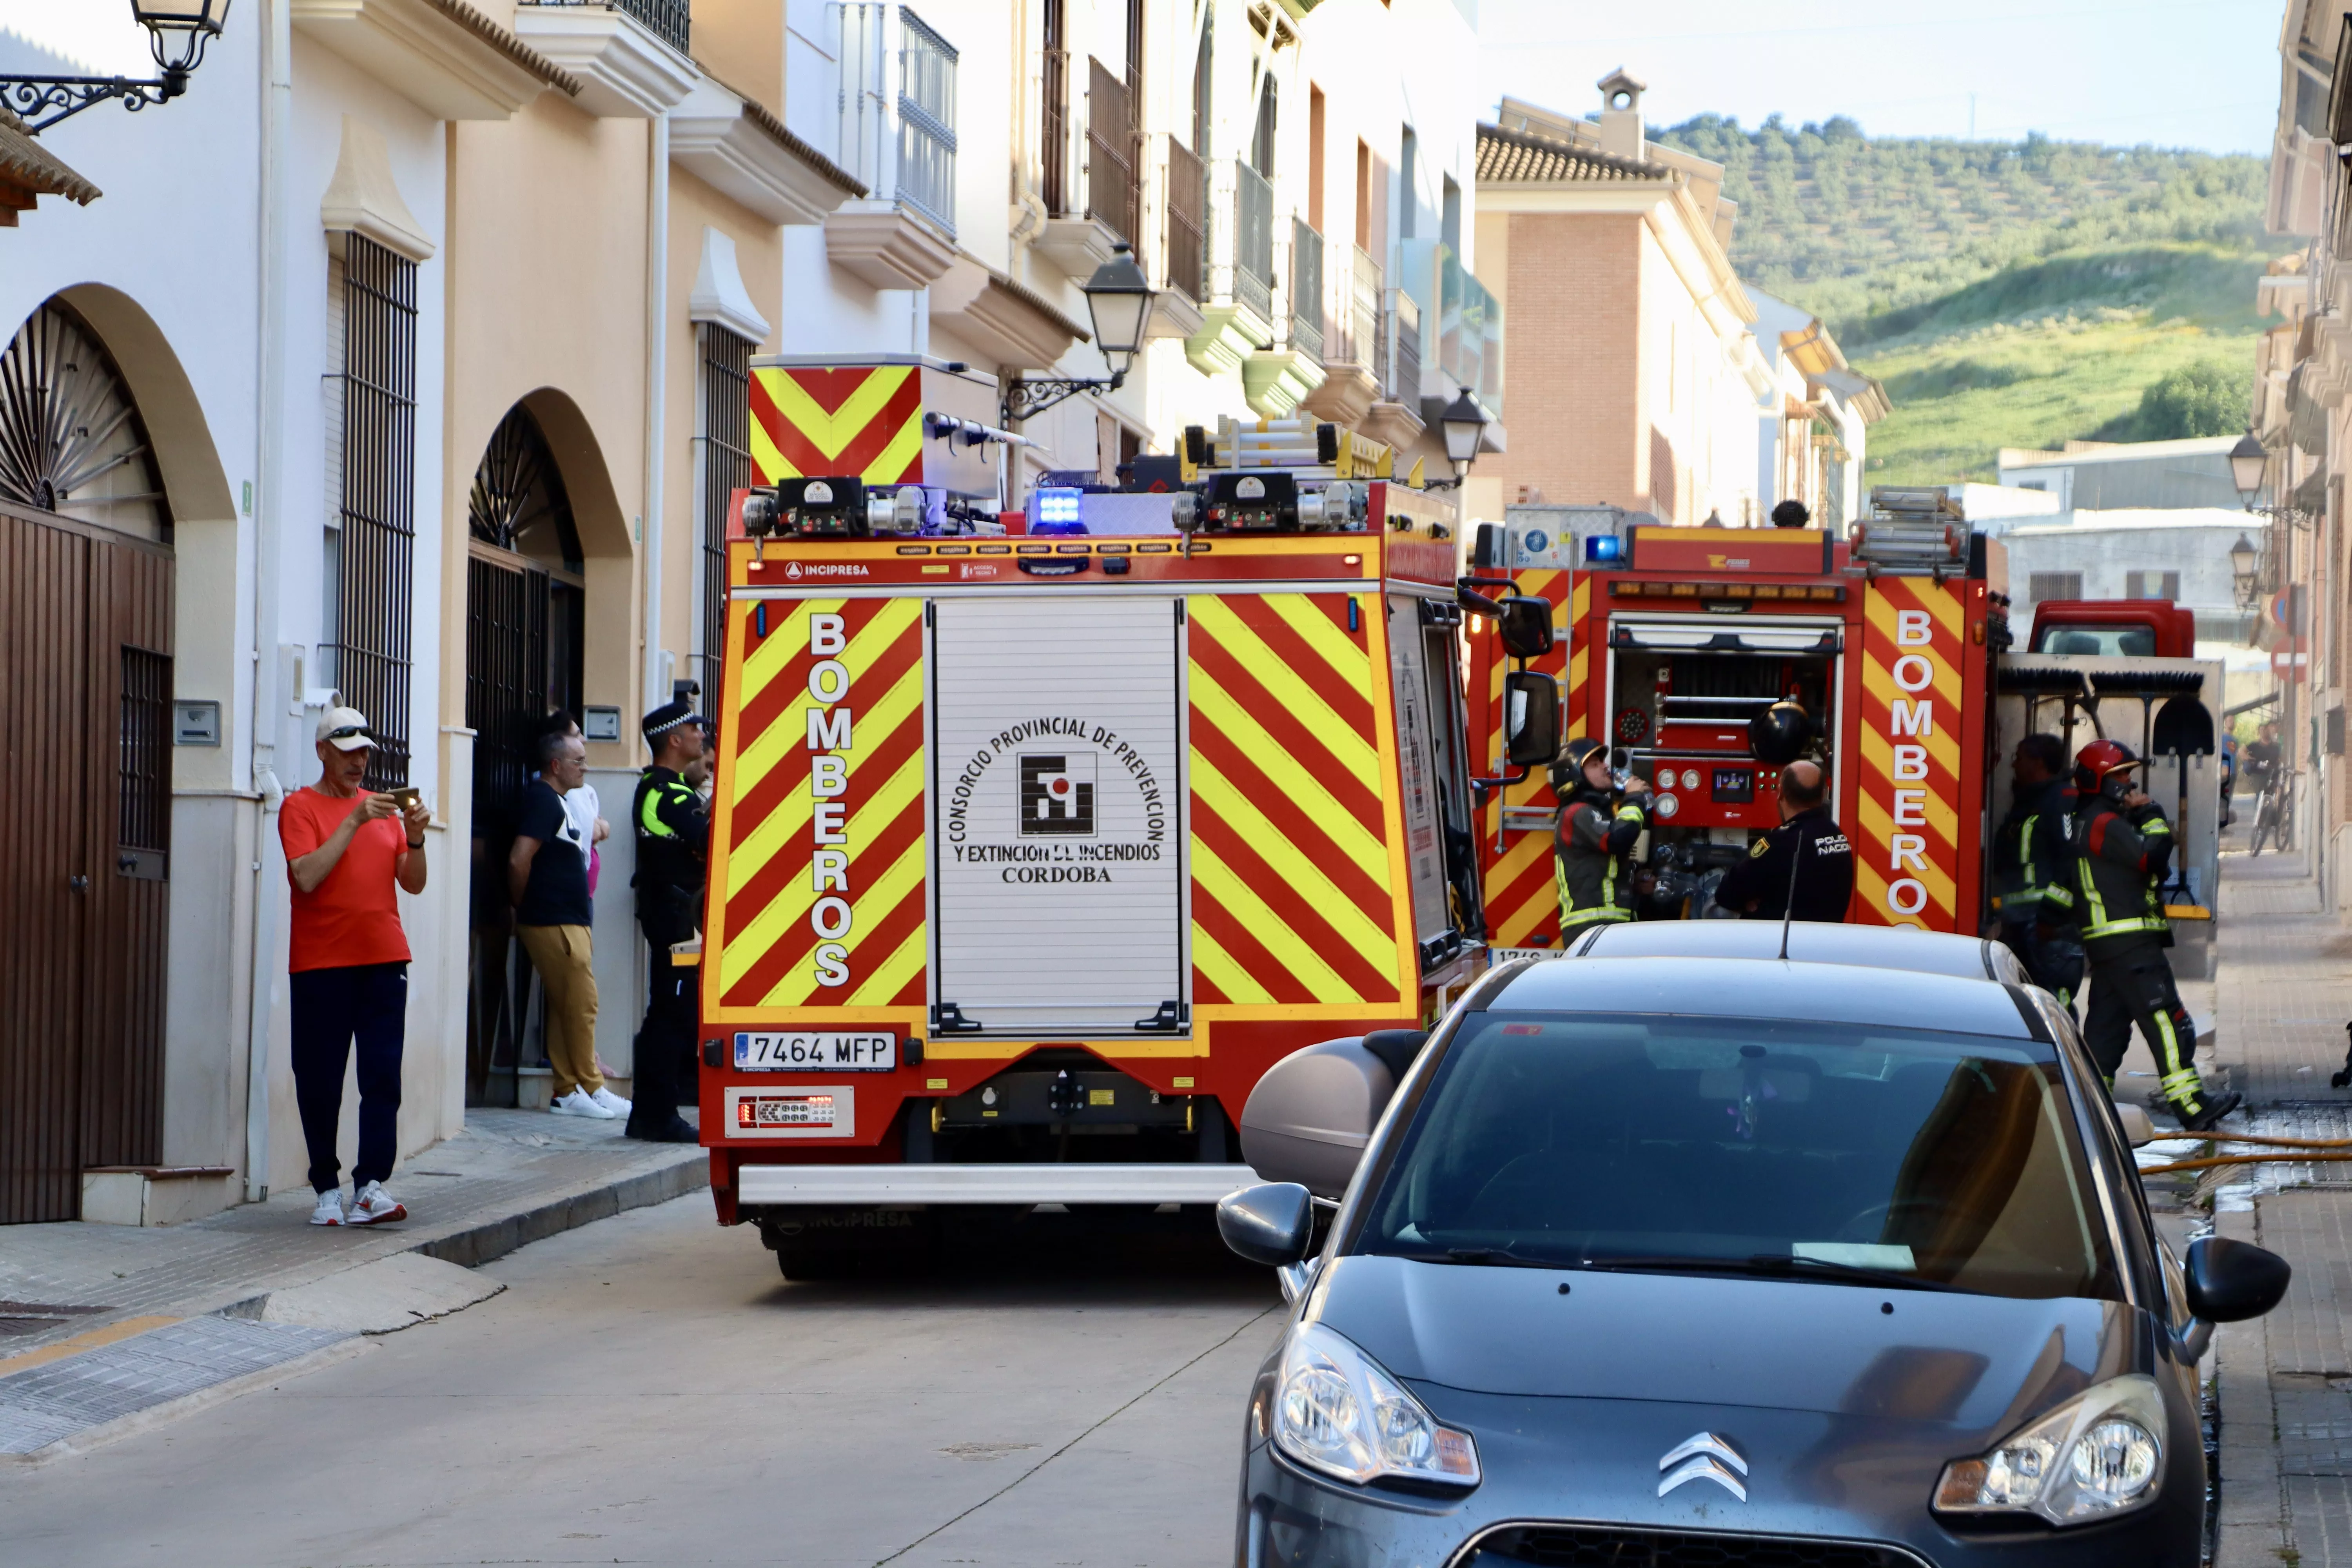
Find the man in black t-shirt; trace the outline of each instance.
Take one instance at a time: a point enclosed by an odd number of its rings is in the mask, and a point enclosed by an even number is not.
[[[551,1110],[559,1114],[609,1120],[627,1116],[631,1103],[610,1091],[597,1068],[593,1036],[599,999],[592,966],[593,907],[588,888],[588,845],[577,822],[565,809],[562,796],[584,781],[584,742],[577,735],[551,731],[540,737],[534,752],[541,771],[526,789],[517,837],[509,858],[509,891],[516,908],[517,931],[545,988],[545,1044],[553,1079]]]

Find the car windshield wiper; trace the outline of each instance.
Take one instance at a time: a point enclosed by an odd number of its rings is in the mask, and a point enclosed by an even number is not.
[[[1813,1258],[1781,1254],[1755,1254],[1743,1258],[1689,1256],[1611,1257],[1588,1258],[1566,1266],[1602,1270],[1712,1272],[1790,1277],[1811,1276],[1824,1280],[1942,1292],[1960,1292],[1962,1288],[1909,1274]]]
[[[1573,1260],[1530,1258],[1513,1251],[1507,1247],[1471,1246],[1446,1248],[1444,1255],[1446,1260],[1457,1264],[1478,1266],[1497,1266],[1559,1269],[1577,1267]]]

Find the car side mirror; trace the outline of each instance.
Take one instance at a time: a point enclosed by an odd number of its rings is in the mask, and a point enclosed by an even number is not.
[[[1510,595],[1497,600],[1497,632],[1507,652],[1515,659],[1531,659],[1550,652],[1555,644],[1551,605],[1543,598],[1528,595]]]
[[[2128,1146],[2137,1149],[2154,1142],[2157,1135],[2153,1123],[2147,1111],[2140,1105],[2116,1102],[2115,1110]]]
[[[1360,1036],[1326,1041],[1289,1054],[1266,1071],[1251,1092],[1239,1121],[1244,1158],[1260,1176],[1275,1184],[1297,1184],[1315,1196],[1335,1201],[1342,1195],[1402,1074]]]
[[[2187,1300],[2193,1316],[2209,1323],[2241,1321],[2265,1315],[2282,1301],[2292,1277],[2292,1267],[2280,1256],[2252,1244],[2210,1236],[2193,1242],[2189,1248],[2185,1268]]]
[[[1547,766],[1558,752],[1559,706],[1558,685],[1551,677],[1538,672],[1523,670],[1508,673],[1504,678],[1506,757],[1512,766]]]
[[[1247,1261],[1279,1268],[1302,1260],[1312,1244],[1313,1198],[1307,1187],[1294,1183],[1270,1183],[1249,1187],[1228,1194],[1215,1206],[1218,1233],[1231,1250]]]

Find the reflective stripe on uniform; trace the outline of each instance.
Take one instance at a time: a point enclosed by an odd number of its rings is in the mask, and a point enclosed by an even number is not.
[[[694,793],[682,784],[666,784],[646,792],[640,812],[639,827],[650,836],[661,838],[676,838],[676,831],[659,818],[658,809],[666,790],[675,789],[689,796]]]

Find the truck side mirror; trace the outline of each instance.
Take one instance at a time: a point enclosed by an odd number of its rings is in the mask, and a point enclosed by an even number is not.
[[[1551,605],[1546,599],[1528,595],[1510,595],[1498,600],[1497,629],[1505,649],[1515,659],[1531,659],[1550,652],[1555,644]]]
[[[1553,678],[1537,671],[1520,670],[1506,674],[1504,681],[1506,760],[1513,766],[1547,766],[1558,751],[1559,692]]]
[[[1370,1135],[1393,1092],[1399,1075],[1358,1036],[1311,1045],[1281,1059],[1263,1075],[1250,1095],[1239,1121],[1244,1158],[1265,1182],[1297,1184],[1315,1196],[1337,1201],[1346,1190]]]

